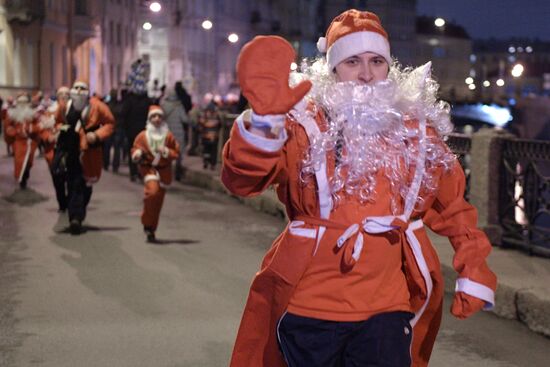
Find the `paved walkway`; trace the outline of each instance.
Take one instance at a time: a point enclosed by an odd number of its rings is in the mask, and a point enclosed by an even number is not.
[[[496,294],[496,306],[493,312],[502,317],[509,319],[516,319],[523,323],[531,330],[550,337],[550,259],[529,256],[519,251],[494,247],[489,259],[490,268],[498,275],[498,288]],[[187,169],[185,180],[186,183],[221,192],[227,192],[220,181],[219,166],[217,170],[203,169],[201,159],[197,157],[185,157],[185,165]],[[452,266],[453,249],[449,242],[446,238],[430,233],[432,241],[440,257],[446,286],[448,292],[453,292],[456,274]],[[284,218],[284,207],[277,199],[274,190],[269,190],[258,197],[247,199],[239,198],[244,204],[249,205],[259,210]]]

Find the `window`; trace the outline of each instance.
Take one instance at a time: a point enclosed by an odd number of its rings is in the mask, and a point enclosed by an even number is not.
[[[109,23],[109,44],[113,45],[114,43],[114,23],[115,22],[111,21]]]
[[[56,75],[55,74],[56,69],[55,50],[55,46],[53,42],[50,42],[50,89],[55,90]]]
[[[67,64],[67,56],[68,56],[67,52],[67,48],[64,44],[62,47],[61,59],[62,65],[62,83],[63,85],[67,85],[68,83]]]
[[[85,0],[75,0],[75,15],[87,15],[87,1]]]
[[[116,28],[116,34],[117,44],[119,47],[122,43],[122,28],[120,23],[117,23]]]

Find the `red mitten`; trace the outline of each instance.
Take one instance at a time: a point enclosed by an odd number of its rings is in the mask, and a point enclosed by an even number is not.
[[[292,46],[283,38],[276,36],[256,36],[253,40],[247,43],[241,50],[237,62],[237,73],[242,92],[249,102],[254,112],[259,115],[285,114],[304,97],[311,87],[311,82],[303,81],[294,88],[290,88],[289,83],[290,66],[295,58],[295,52]]]
[[[456,317],[460,319],[465,319],[469,317],[483,308],[485,304],[485,301],[462,292],[456,292],[455,294],[453,303],[451,309],[451,313]]]

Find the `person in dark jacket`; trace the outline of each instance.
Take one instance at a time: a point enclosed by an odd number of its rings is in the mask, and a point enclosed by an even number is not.
[[[107,170],[111,164],[111,148],[113,148],[112,170],[116,173],[119,169],[121,156],[123,153],[125,137],[121,113],[122,113],[122,102],[118,98],[118,91],[112,88],[109,94],[109,99],[107,103],[108,106],[115,119],[115,131],[109,138],[104,141],[103,150],[103,165],[105,170]]]
[[[122,105],[121,117],[124,122],[125,132],[128,142],[133,142],[140,132],[145,129],[149,107],[152,103],[146,93],[129,92],[123,102]],[[129,162],[130,178],[131,181],[135,181],[139,176],[138,167],[130,158]],[[130,155],[131,144],[128,144],[127,151],[128,158]]]

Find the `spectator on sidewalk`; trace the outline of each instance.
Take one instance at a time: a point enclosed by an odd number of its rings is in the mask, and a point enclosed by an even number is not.
[[[115,119],[115,129],[113,134],[104,141],[103,150],[103,166],[105,170],[108,170],[111,163],[111,149],[113,154],[112,161],[112,172],[117,173],[119,169],[121,160],[125,148],[127,149],[124,143],[126,138],[124,129],[125,125],[122,116],[122,101],[118,99],[118,91],[115,89],[111,89],[107,105],[109,108]]]
[[[212,101],[205,108],[199,121],[199,128],[202,146],[203,168],[206,169],[209,165],[211,170],[215,169],[217,162],[218,149],[219,135],[221,127],[221,118],[217,107]]]
[[[161,107],[164,113],[164,119],[170,131],[174,136],[180,147],[178,156],[175,162],[175,180],[180,181],[184,172],[183,163],[183,157],[185,150],[187,138],[187,128],[189,119],[184,107],[177,95],[174,88],[167,92],[165,97],[161,100]]]
[[[128,148],[127,156],[130,157],[130,151],[132,143],[140,132],[144,129],[146,125],[148,112],[151,102],[146,93],[135,90],[129,92],[123,102],[121,114],[121,118],[124,122],[124,127],[128,145],[127,150]],[[136,181],[139,177],[139,172],[136,164],[129,158],[129,172],[131,181]]]

